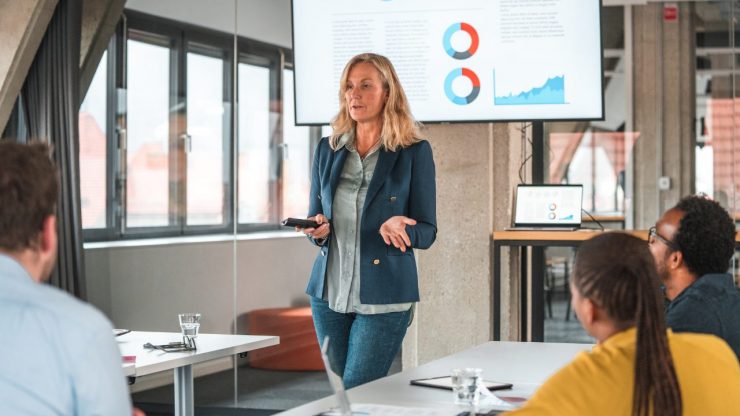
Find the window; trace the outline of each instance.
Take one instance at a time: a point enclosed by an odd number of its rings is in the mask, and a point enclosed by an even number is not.
[[[169,130],[170,110],[170,48],[135,40],[127,40],[127,64],[126,143],[126,227],[168,226],[170,222],[169,174],[170,162]]]
[[[270,168],[271,138],[274,133],[274,126],[271,126],[270,101],[270,68],[240,62],[238,66],[239,85],[238,94],[239,147],[238,162],[239,184],[238,218],[240,223],[267,223],[274,220],[270,214],[272,210],[270,192],[271,185],[270,178]]]
[[[229,165],[224,159],[228,152],[223,145],[229,141],[225,134],[229,129],[228,105],[224,96],[224,62],[221,58],[190,52],[187,56],[187,132],[185,138],[187,161],[187,225],[216,225],[224,223],[225,187],[228,183],[228,172],[224,168]]]
[[[246,39],[238,39],[238,54],[233,54],[233,36],[127,10],[127,29],[118,31],[99,67],[80,110],[81,176],[84,233],[87,241],[231,232],[237,220],[239,231],[279,228],[278,221],[285,216],[304,216],[307,210],[310,175],[310,128],[293,126],[293,71],[283,66],[292,59],[289,51]],[[235,77],[233,73],[234,56],[238,57]],[[232,125],[232,110],[236,118],[236,126]],[[236,197],[236,213],[232,213]]]
[[[79,115],[80,165],[80,186],[82,221],[83,228],[90,229],[104,229],[107,225],[106,207],[107,191],[106,159],[107,145],[106,141],[107,123],[107,53],[104,53],[81,106]]]
[[[696,55],[695,68],[696,117],[695,178],[695,190],[707,195],[721,204],[738,220],[740,213],[740,162],[737,136],[739,109],[740,84],[738,82],[740,55],[736,46],[739,40],[736,19],[728,10],[732,10],[730,1],[720,2],[697,2],[694,9],[695,29],[695,51]]]
[[[295,127],[294,116],[293,71],[285,69],[283,73],[283,156],[282,172],[284,193],[282,210],[284,217],[304,217],[308,211],[308,196],[310,189],[310,176],[306,173],[310,171],[310,132],[308,127]]]
[[[562,133],[551,133],[549,138],[551,148],[556,149],[551,153],[555,156],[555,161],[551,160],[550,180],[554,183],[576,183],[584,185],[584,195],[583,205],[586,210],[593,213],[622,213],[624,204],[625,174],[626,162],[633,145],[632,135],[626,135],[622,132],[605,132],[589,129],[585,132],[576,134]],[[565,168],[558,171],[558,163],[568,157],[567,153],[572,152]]]

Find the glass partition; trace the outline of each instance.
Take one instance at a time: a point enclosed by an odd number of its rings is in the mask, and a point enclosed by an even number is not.
[[[224,0],[157,1],[129,0],[122,18],[83,101],[80,114],[81,191],[88,280],[96,287],[90,298],[119,327],[147,331],[178,332],[177,312],[202,312],[202,333],[279,335],[281,346],[196,366],[196,408],[232,408],[277,411],[328,395],[330,389],[320,363],[305,287],[317,249],[297,233],[279,227],[281,218],[306,216],[312,148],[321,129],[295,126],[289,3]],[[634,128],[634,70],[630,6],[603,7],[605,115],[604,121],[545,123],[544,166],[545,183],[584,184],[584,227],[634,229],[635,153],[643,134]],[[736,6],[733,1],[697,2],[690,7],[694,34],[696,107],[695,190],[713,197],[738,215],[738,193],[737,96]],[[581,329],[570,308],[568,286],[574,252],[571,248],[547,249],[544,282],[545,341],[593,342]],[[138,379],[132,387],[135,402],[150,413],[167,413],[173,404],[172,376],[164,373]],[[661,56],[661,66],[681,65]]]
[[[237,92],[238,152],[237,159],[238,195],[237,202],[239,235],[236,246],[235,319],[237,333],[276,335],[280,337],[280,345],[251,352],[237,361],[236,407],[266,414],[290,408],[332,394],[321,360],[307,296],[304,292],[317,250],[302,234],[274,225],[286,217],[307,217],[311,159],[311,128],[295,126],[289,2],[269,2],[272,6],[249,7],[255,3],[239,1],[237,5]],[[267,31],[275,36],[267,40]]]
[[[170,333],[158,340],[181,341],[178,313],[200,312],[200,333],[230,334],[234,332],[235,239],[232,203],[234,123],[233,65],[235,28],[235,0],[153,2],[129,0],[82,105],[80,116],[88,128],[80,129],[82,194],[85,216],[85,255],[88,283],[104,289],[92,295],[90,301],[105,312],[117,328]],[[195,414],[207,412],[206,408],[234,407],[235,399],[234,359],[227,357],[194,366]],[[135,405],[149,414],[172,414],[174,405],[173,371],[165,371],[137,378],[131,388]]]
[[[702,193],[719,202],[738,220],[740,212],[740,148],[737,144],[736,133],[739,123],[737,100],[738,92],[738,30],[736,23],[740,9],[734,0],[709,2],[700,1],[640,6],[603,6],[602,34],[604,53],[605,120],[587,123],[545,123],[545,181],[549,183],[576,183],[584,185],[583,222],[585,228],[645,229],[682,196],[693,193]],[[547,248],[544,269],[545,341],[586,341],[578,331],[569,303],[568,280],[575,248]],[[672,83],[679,80],[682,93],[676,103],[665,99],[674,96]],[[657,56],[639,56],[646,44],[660,52]],[[678,9],[676,20],[663,14],[665,7]],[[643,133],[635,129],[639,118],[651,128]],[[693,127],[676,126],[693,114]],[[662,175],[670,179],[662,184],[658,181]],[[643,78],[653,80],[655,84],[646,83]],[[682,39],[677,45],[671,37]]]
[[[627,185],[634,143],[640,134],[624,130],[633,122],[629,118],[632,104],[627,101],[629,85],[627,81],[628,59],[625,50],[625,8],[621,6],[602,7],[602,23],[605,117],[603,121],[544,123],[544,168],[545,183],[556,184],[583,184],[583,205],[582,220],[584,228],[595,228],[624,229],[626,221]],[[544,277],[544,342],[595,342],[583,330],[571,308],[569,286],[575,249],[567,247],[546,247],[545,252]]]
[[[737,217],[738,213],[738,190],[735,185],[740,173],[740,150],[736,144],[735,133],[738,126],[738,111],[736,101],[740,86],[736,85],[737,77],[737,64],[739,56],[735,45],[738,35],[734,22],[740,12],[732,0],[717,2],[699,2],[695,5],[696,77],[696,146],[695,150],[696,184],[696,192],[702,192],[718,201]]]
[[[740,56],[737,46],[740,40],[740,28],[736,23],[740,14],[740,6],[734,1],[719,1],[715,2],[696,2],[695,7],[695,54],[696,110],[695,129],[696,133],[694,162],[696,172],[695,183],[696,191],[707,195],[717,201],[731,213],[737,223],[740,218],[740,148],[738,144],[737,134],[740,127],[740,109],[738,102],[740,92],[738,64]],[[737,270],[737,253],[731,269],[735,276],[736,285],[740,288],[740,274]]]
[[[195,365],[195,414],[218,414],[253,411],[265,415],[329,395],[330,389],[323,369],[304,290],[317,249],[300,234],[279,227],[279,221],[286,216],[303,217],[307,214],[313,129],[295,126],[289,2],[256,3],[232,0],[143,1],[129,0],[82,104],[80,114],[81,178],[86,259],[89,285],[99,288],[89,299],[109,316],[115,326],[140,331],[171,332],[172,341],[179,340],[178,312],[201,312],[200,333],[267,335],[281,336],[281,346]],[[135,404],[150,414],[172,414],[174,399],[172,371],[137,378],[131,388]]]

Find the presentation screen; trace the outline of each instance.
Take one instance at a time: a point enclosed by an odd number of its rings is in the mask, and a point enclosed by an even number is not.
[[[339,81],[345,64],[354,54],[373,52],[387,56],[394,65],[409,100],[414,117],[423,122],[545,120],[603,120],[602,68],[599,0],[371,0],[358,1],[337,0],[292,0],[296,124],[328,124],[338,110]]]

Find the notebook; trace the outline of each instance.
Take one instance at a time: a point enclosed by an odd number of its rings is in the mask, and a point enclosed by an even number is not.
[[[580,228],[583,193],[583,185],[518,185],[516,190],[513,220],[512,227],[508,230],[574,230]]]

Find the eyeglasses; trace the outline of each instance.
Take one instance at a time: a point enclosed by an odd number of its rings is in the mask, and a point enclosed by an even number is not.
[[[650,245],[654,244],[656,240],[660,240],[662,242],[671,249],[675,251],[679,250],[678,246],[670,240],[658,234],[657,230],[658,229],[654,226],[649,229],[648,244]]]
[[[170,352],[178,352],[195,351],[197,348],[195,344],[195,340],[191,338],[192,339],[186,340],[184,338],[184,342],[171,342],[168,344],[156,345],[149,343],[144,344],[143,347],[147,349],[154,349],[169,353]]]

